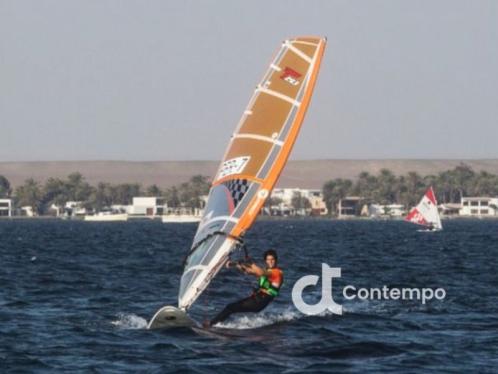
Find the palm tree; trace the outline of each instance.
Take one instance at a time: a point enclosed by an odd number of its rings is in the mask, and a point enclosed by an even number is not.
[[[155,184],[154,184],[147,187],[146,194],[147,196],[152,197],[158,197],[162,195],[163,194],[160,188]]]
[[[61,210],[69,199],[69,195],[67,185],[65,182],[58,178],[49,178],[46,182],[43,188],[43,195],[42,199],[44,208],[45,211],[49,205],[53,204],[57,206],[58,214],[61,213]]]
[[[302,196],[301,192],[297,191],[293,194],[291,201],[292,208],[293,207],[294,208],[296,212],[300,212],[305,211],[310,208],[311,208],[311,204],[309,200],[306,197]]]
[[[16,198],[16,205],[21,206],[30,206],[36,214],[41,214],[43,210],[43,199],[42,192],[40,186],[38,182],[31,178],[27,179],[23,185],[17,187],[15,192]]]
[[[92,192],[91,186],[86,182],[84,177],[78,172],[76,172],[69,175],[67,179],[67,186],[70,200],[75,201],[86,201],[89,197]]]
[[[475,173],[469,165],[462,163],[450,172],[453,177],[455,187],[458,192],[457,201],[460,201],[462,197],[466,196],[469,193],[473,192],[471,187],[474,183]]]
[[[165,190],[163,195],[165,199],[165,201],[168,207],[179,207],[180,205],[180,200],[178,191],[177,187],[173,186]]]
[[[373,192],[377,187],[377,178],[371,175],[367,172],[361,172],[358,176],[358,178],[355,184],[352,192],[356,195],[364,197],[366,202],[373,202]]]
[[[396,182],[396,178],[390,170],[386,169],[381,169],[378,178],[378,201],[384,204],[387,204],[395,202],[396,192],[395,194]]]
[[[201,208],[201,196],[208,194],[210,188],[210,184],[207,177],[200,175],[193,176],[188,182],[183,183],[178,187],[179,193],[179,199],[181,204],[187,207],[194,208]]]
[[[475,183],[473,187],[473,194],[477,196],[494,196],[498,195],[498,177],[489,173],[485,171],[481,171],[475,178]]]
[[[114,197],[113,195],[114,191],[113,187],[107,183],[100,182],[93,190],[86,203],[84,204],[86,208],[90,208],[96,211],[100,211],[104,208],[109,207],[112,205]]]
[[[411,171],[407,175],[404,179],[405,183],[405,190],[400,201],[403,204],[407,207],[414,206],[426,188],[424,181],[418,173]]]
[[[348,195],[352,190],[353,183],[347,179],[338,178],[333,180],[326,182],[323,187],[323,196],[329,212],[332,214],[337,214],[337,205],[339,201]]]
[[[0,175],[0,198],[6,198],[10,197],[11,193],[11,187],[10,183],[6,177],[2,175]]]
[[[138,184],[119,184],[111,187],[112,199],[112,204],[121,204],[125,205],[127,204],[131,204],[133,197],[140,196],[141,194],[141,186]]]

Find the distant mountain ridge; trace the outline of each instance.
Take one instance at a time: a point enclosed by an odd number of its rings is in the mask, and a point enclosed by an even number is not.
[[[120,183],[139,183],[145,186],[153,184],[163,187],[173,186],[189,180],[191,176],[199,174],[211,177],[216,173],[219,161],[38,161],[34,162],[0,162],[0,175],[4,175],[14,187],[23,183],[26,179],[31,178],[43,182],[50,177],[64,178],[72,172],[80,172],[90,184],[95,185],[99,182]],[[354,180],[360,172],[365,171],[375,175],[383,168],[387,168],[397,175],[405,174],[410,171],[415,171],[423,176],[454,168],[461,163],[465,163],[478,172],[482,170],[498,175],[498,159],[460,160],[450,159],[417,160],[392,159],[388,160],[290,160],[286,166],[279,180],[277,187],[321,188],[325,181],[336,178],[345,178]]]

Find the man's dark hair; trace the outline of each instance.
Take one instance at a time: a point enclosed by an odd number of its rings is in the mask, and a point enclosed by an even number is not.
[[[263,260],[264,259],[265,261],[268,255],[269,257],[269,255],[275,258],[275,260],[278,260],[278,257],[276,251],[272,249],[270,249],[264,252]]]

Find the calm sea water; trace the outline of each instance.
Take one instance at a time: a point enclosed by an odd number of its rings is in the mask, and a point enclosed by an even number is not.
[[[241,315],[228,321],[214,334],[188,330],[149,331],[145,329],[147,321],[157,309],[166,304],[175,305],[183,255],[187,250],[196,228],[195,224],[163,224],[158,222],[97,223],[42,220],[1,221],[0,227],[0,370],[37,372],[72,371],[117,372],[274,372],[370,372],[375,371],[416,372],[431,370],[461,372],[468,371],[497,372],[498,365],[498,221],[444,221],[444,232],[425,233],[404,222],[342,221],[259,221],[246,237],[252,255],[258,259],[264,249],[272,246],[278,250],[285,275],[285,284],[280,297],[259,315]],[[334,299],[345,308],[342,316],[325,313],[314,317],[303,316],[293,306],[290,294],[296,279],[308,274],[321,274],[321,262],[342,268],[342,278],[334,280]],[[225,269],[191,311],[198,321],[212,315],[227,303],[248,294],[254,282],[246,276]],[[359,287],[444,287],[447,293],[445,301],[432,300],[423,306],[420,301],[381,300],[343,300],[342,290],[347,284]],[[319,290],[309,289],[309,297],[319,299]]]

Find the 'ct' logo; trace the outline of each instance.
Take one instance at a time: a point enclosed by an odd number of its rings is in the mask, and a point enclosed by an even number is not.
[[[316,315],[328,310],[335,314],[342,315],[342,306],[334,302],[332,295],[332,278],[341,278],[341,268],[331,268],[326,263],[322,263],[322,296],[320,302],[314,305],[310,305],[304,302],[302,295],[304,289],[309,286],[316,286],[320,277],[316,275],[308,275],[301,278],[295,283],[292,292],[292,300],[297,309],[304,314],[309,315]]]

